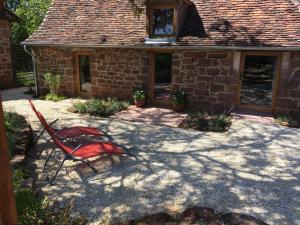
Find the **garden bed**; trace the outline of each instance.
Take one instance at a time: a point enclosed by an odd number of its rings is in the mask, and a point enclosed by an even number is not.
[[[24,117],[13,112],[4,112],[4,117],[5,125],[7,133],[8,141],[9,145],[9,149],[11,157],[13,157],[17,155],[21,155],[26,156],[29,151],[31,146],[32,140],[32,130],[30,125],[29,125]]]
[[[300,118],[293,117],[289,116],[277,116],[275,119],[275,123],[279,125],[288,127],[293,128],[300,128]]]
[[[72,107],[67,110],[70,112],[84,114],[88,114],[94,116],[104,117],[108,117],[126,109],[130,106],[130,101],[120,100],[116,98],[94,98],[84,102],[76,102]]]
[[[206,112],[193,112],[195,113],[190,113],[180,126],[182,128],[189,129],[193,129],[199,131],[205,131],[220,132],[224,132],[228,131],[232,123],[232,118],[233,117],[222,114],[210,114]]]

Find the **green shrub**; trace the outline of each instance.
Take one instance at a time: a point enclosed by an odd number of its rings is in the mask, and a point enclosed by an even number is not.
[[[202,131],[207,131],[222,132],[227,131],[230,127],[232,123],[231,121],[231,117],[223,114],[210,114],[206,112],[195,112],[197,113],[192,113],[188,115],[187,119],[183,122],[182,127],[185,128],[189,129],[190,128]]]
[[[44,218],[46,218],[45,203],[45,201],[41,198],[37,198],[32,190],[28,189],[19,189],[15,194],[17,209],[19,220],[19,224],[22,225],[40,224],[44,224]]]
[[[128,101],[118,100],[117,98],[113,98],[109,97],[111,98],[102,99],[98,98],[94,98],[85,102],[78,102],[73,105],[76,110],[75,111],[82,114],[86,113],[95,116],[107,117],[119,112],[128,108],[130,104]]]
[[[63,100],[67,98],[66,97],[53,94],[49,94],[51,93],[47,94],[45,97],[45,100],[50,101],[58,102]]]
[[[24,174],[22,170],[23,169],[16,169],[14,170],[13,171],[12,175],[13,183],[14,191],[17,192],[20,190],[22,185],[21,185],[23,180]]]
[[[30,189],[22,188],[22,184],[24,173],[19,169],[13,171],[13,182],[16,202],[17,210],[19,221],[19,225],[41,225],[45,224],[50,225],[83,225],[87,224],[86,219],[80,215],[74,218],[71,217],[71,213],[73,208],[71,204],[61,209],[57,210],[50,208],[48,202],[46,198],[37,197],[35,193]]]
[[[134,91],[133,94],[133,99],[136,100],[144,100],[146,97],[144,90],[140,89],[138,89]]]
[[[292,117],[294,116],[284,115],[278,115],[275,119],[275,121],[277,124],[291,127],[300,127],[300,118]]]
[[[49,72],[50,73],[45,74],[44,77],[47,84],[49,88],[49,90],[51,95],[55,95],[57,96],[59,95],[59,91],[62,83],[63,81],[62,77],[59,75],[53,75],[53,74]]]
[[[81,214],[75,218],[70,215],[73,209],[73,205],[69,205],[63,208],[59,209],[50,209],[47,200],[44,198],[37,197],[33,191],[29,189],[21,189],[15,193],[16,202],[18,215],[19,219],[19,225],[41,225],[45,224],[50,225],[83,225],[88,224],[86,220]]]
[[[187,100],[186,101],[186,96],[185,92],[181,91],[176,91],[172,93],[171,100],[174,105],[185,105]]]

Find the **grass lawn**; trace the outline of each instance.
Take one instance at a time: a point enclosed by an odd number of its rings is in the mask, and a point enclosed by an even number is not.
[[[19,71],[16,73],[17,79],[17,83],[22,86],[33,86],[34,84],[34,75],[32,71]]]

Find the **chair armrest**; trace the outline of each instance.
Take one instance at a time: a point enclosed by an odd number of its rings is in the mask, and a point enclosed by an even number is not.
[[[73,155],[82,145],[83,144],[79,144],[72,152],[67,155],[73,156]]]
[[[56,123],[59,119],[57,119],[55,120],[48,125],[51,126]]]

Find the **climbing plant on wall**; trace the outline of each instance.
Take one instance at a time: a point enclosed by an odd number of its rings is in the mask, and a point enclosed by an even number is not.
[[[128,0],[129,3],[132,9],[135,16],[138,16],[142,14],[144,10],[144,6],[147,2],[147,0]]]

